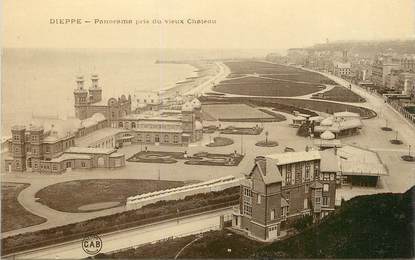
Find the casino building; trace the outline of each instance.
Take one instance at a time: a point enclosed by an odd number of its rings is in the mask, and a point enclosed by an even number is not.
[[[117,99],[115,98],[111,98],[106,101],[102,99],[102,88],[98,84],[98,76],[95,74],[91,76],[91,86],[87,91],[84,87],[84,77],[82,76],[77,77],[77,87],[74,91],[75,105],[75,117],[81,120],[88,118],[92,116],[97,113],[102,114],[107,119],[111,125],[120,118],[126,115],[131,113],[131,96],[128,96],[128,100],[125,95],[123,95]]]
[[[127,98],[123,95],[117,99],[112,97],[105,102],[102,99],[102,90],[98,85],[98,75],[91,75],[92,85],[87,91],[84,87],[84,80],[82,76],[76,78],[77,86],[74,92],[74,98],[75,118],[35,120],[28,126],[14,126],[11,131],[13,136],[4,144],[9,148],[3,155],[5,171],[13,171],[22,172],[26,170],[45,173],[62,173],[68,169],[89,168],[117,168],[125,165],[124,155],[115,150],[126,144],[136,143],[149,144],[184,145],[201,140],[203,132],[200,101],[196,99],[167,106],[163,106],[161,101],[153,106],[151,110],[137,111],[132,112],[131,95]]]

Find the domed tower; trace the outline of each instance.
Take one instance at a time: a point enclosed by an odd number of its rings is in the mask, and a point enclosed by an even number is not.
[[[43,127],[35,126],[31,126],[29,129],[30,134],[31,154],[31,163],[32,171],[40,171],[40,161],[43,160],[43,149],[42,145],[44,136],[44,131]]]
[[[184,134],[188,134],[190,136],[190,140],[188,141],[193,141],[194,137],[195,117],[195,115],[192,104],[189,101],[182,106],[182,124],[183,132]]]
[[[12,134],[12,157],[13,155],[12,171],[15,171],[22,172],[26,170],[26,153],[25,136],[25,132],[26,130],[24,126],[13,126],[11,130]]]
[[[98,83],[98,75],[94,74],[91,77],[92,84],[89,90],[90,97],[90,101],[91,103],[95,103],[101,101],[102,99],[102,90],[99,86]]]
[[[196,120],[201,121],[202,121],[201,115],[201,111],[202,105],[200,101],[196,98],[192,100],[191,103],[194,109]]]
[[[83,76],[79,76],[76,80],[77,84],[77,88],[74,90],[75,106],[75,117],[81,120],[87,118],[87,114],[88,102],[87,97],[88,99],[88,92],[84,87],[84,80]]]

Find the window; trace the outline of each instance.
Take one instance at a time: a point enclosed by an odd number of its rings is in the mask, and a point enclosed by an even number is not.
[[[252,197],[253,195],[252,194],[252,190],[248,189],[249,188],[244,188],[244,195],[248,197]]]
[[[36,141],[36,136],[34,135],[32,135],[31,138],[32,141]]]
[[[328,206],[328,197],[323,197],[323,206]]]
[[[150,141],[150,136],[148,133],[146,136],[146,141],[148,144],[151,140]]]
[[[331,174],[325,173],[323,175],[323,180],[329,180],[330,177],[328,176]]]
[[[46,153],[50,153],[50,147],[48,146],[46,146]],[[65,143],[65,148],[66,146],[66,141]]]
[[[178,136],[176,135],[174,135],[174,142],[175,144],[178,143]]]
[[[57,165],[53,164],[55,165],[52,165],[52,169],[53,171],[57,171]]]
[[[310,171],[311,165],[310,167],[310,162],[307,162],[305,166],[305,179],[306,181],[310,180]]]
[[[132,128],[136,128],[136,123],[134,122],[132,122],[131,125]]]
[[[138,134],[137,137],[137,141],[139,142],[143,141],[142,140],[141,134]]]
[[[111,113],[111,118],[114,118],[115,116],[115,114],[113,110]]]
[[[291,165],[287,165],[286,179],[286,183],[287,185],[291,184],[292,180],[292,178]]]
[[[20,140],[20,136],[16,135],[15,135],[13,139],[16,141],[19,141]]]
[[[120,121],[118,124],[119,127],[122,128],[123,128],[123,122]]]
[[[250,203],[244,201],[243,210],[243,214],[250,216],[252,216],[252,208],[251,204],[248,204]]]
[[[320,197],[316,197],[315,200],[316,204],[320,204]]]
[[[287,191],[286,194],[286,199],[289,200],[290,200],[290,191]]]
[[[305,187],[305,193],[308,193],[309,191],[309,185],[307,182],[304,187]]]
[[[324,192],[328,192],[329,190],[329,184],[323,184],[323,190]]]
[[[320,179],[319,165],[317,161],[314,165],[314,172],[315,178],[316,180]]]
[[[272,209],[270,213],[270,219],[273,220],[275,219],[275,209]]]
[[[164,137],[164,142],[167,143],[169,142],[169,135],[166,134]]]
[[[335,179],[335,174],[330,174],[330,181],[334,181]]]
[[[257,204],[261,204],[261,196],[262,195],[258,194],[257,199]]]
[[[160,138],[159,135],[155,135],[155,142],[159,143],[160,142]]]

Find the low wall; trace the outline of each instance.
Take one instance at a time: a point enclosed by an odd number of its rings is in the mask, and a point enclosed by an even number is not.
[[[237,186],[239,186],[242,178],[236,178],[233,176],[224,177],[208,181],[190,185],[159,191],[147,193],[135,196],[128,197],[126,203],[126,209],[129,210],[138,209],[146,205],[158,202],[159,201],[176,200],[183,199],[187,196],[198,194],[224,190],[225,189]]]

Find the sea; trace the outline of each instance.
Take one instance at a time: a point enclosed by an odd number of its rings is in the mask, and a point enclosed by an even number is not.
[[[7,48],[2,51],[1,70],[1,126],[2,136],[9,136],[11,126],[18,124],[28,125],[33,117],[40,117],[65,118],[74,116],[74,100],[73,91],[76,86],[76,76],[83,75],[85,79],[85,87],[89,88],[91,74],[97,74],[99,78],[99,83],[103,90],[103,98],[116,97],[124,94],[139,95],[143,92],[164,90],[175,86],[176,83],[197,75],[197,69],[188,64],[166,63],[158,63],[155,61],[245,58],[264,57],[270,50],[225,50],[213,49],[209,50],[187,49],[21,49]]]

